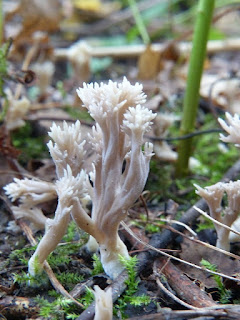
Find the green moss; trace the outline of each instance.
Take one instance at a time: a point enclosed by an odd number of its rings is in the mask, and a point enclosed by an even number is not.
[[[119,255],[119,259],[126,269],[128,274],[128,279],[124,282],[126,283],[127,287],[124,293],[117,301],[114,306],[114,314],[118,314],[119,311],[121,314],[121,318],[124,319],[126,318],[124,314],[127,304],[130,304],[135,306],[139,306],[148,305],[151,301],[150,297],[144,294],[140,295],[136,295],[139,283],[139,279],[137,279],[136,267],[138,260],[136,256],[130,257],[130,259],[127,259]]]
[[[222,281],[221,276],[214,274],[212,276],[216,284],[219,294],[219,300],[222,304],[226,304],[230,302],[231,296],[232,294],[230,289],[226,289]],[[210,270],[216,272],[218,272],[217,266],[204,259],[202,259],[200,263],[201,263],[201,265]]]
[[[87,309],[93,301],[94,299],[94,295],[93,290],[89,289],[91,288],[86,287],[86,291],[84,295],[80,300],[79,298],[79,302],[83,304],[85,310],[86,309]]]
[[[72,242],[77,234],[80,238],[84,241],[83,237],[84,235],[82,231],[81,233],[81,231],[77,225],[74,221],[71,221],[68,226],[67,232],[64,236],[63,238],[63,242]]]
[[[93,265],[92,276],[99,274],[104,272],[101,261],[100,262],[100,257],[96,254],[94,253],[92,257],[93,261]]]
[[[58,274],[56,274],[56,276],[60,283],[64,284],[64,286],[68,291],[72,290],[74,286],[78,283],[83,281],[84,279],[83,275],[80,275],[76,273],[70,272],[62,272]]]
[[[12,142],[13,146],[20,150],[22,152],[19,157],[19,161],[22,163],[26,164],[29,160],[34,159],[40,159],[47,158],[49,157],[49,153],[47,148],[45,139],[45,135],[39,136],[35,136],[33,129],[33,128],[30,122],[27,122],[25,125],[12,133]]]
[[[14,282],[16,282],[22,286],[29,287],[29,285],[36,287],[34,288],[38,287],[41,288],[48,285],[49,281],[49,280],[46,274],[44,273],[39,274],[34,276],[32,276],[28,273],[23,271],[17,274],[18,273],[15,273],[13,274]]]
[[[87,109],[80,107],[82,108],[72,107],[69,106],[64,109],[72,118],[81,120],[86,121],[91,123],[93,120],[87,110]]]
[[[204,220],[205,221],[197,224],[196,232],[198,232],[198,233],[203,230],[210,229],[214,229],[214,225],[212,221],[208,219],[203,216],[200,218]]]
[[[60,265],[69,264],[72,259],[72,255],[77,254],[82,246],[84,242],[80,241],[79,242],[71,243],[60,243],[54,251],[49,255],[48,260],[49,263],[52,268],[58,267]]]
[[[28,246],[30,247],[25,247],[21,249],[14,250],[9,256],[10,260],[15,260],[19,261],[24,265],[26,266],[28,263],[28,261],[31,256],[34,252],[37,246]]]
[[[66,314],[66,319],[70,319],[72,320],[77,318],[80,311],[78,307],[76,306],[72,300],[59,296],[53,301],[52,302],[39,296],[35,298],[35,300],[40,308],[39,316],[45,319],[57,320],[62,319],[63,319]]]
[[[205,176],[207,181],[206,185],[214,184],[220,180],[228,169],[239,159],[239,150],[232,145],[226,145],[226,152],[220,151],[219,146],[219,141],[216,137],[212,136],[213,137],[206,137],[197,143],[197,147],[205,152],[200,153],[200,152],[196,154],[196,157],[201,163],[200,167],[197,169],[199,173]]]

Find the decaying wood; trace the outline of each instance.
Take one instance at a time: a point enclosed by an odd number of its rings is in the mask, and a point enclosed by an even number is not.
[[[32,299],[24,297],[7,296],[7,297],[0,299],[0,313],[8,319],[22,319],[28,316],[33,316],[38,314],[39,310],[39,308],[36,302]]]
[[[13,283],[10,287],[6,287],[2,285],[0,285],[0,291],[4,292],[9,295],[11,295],[15,289],[15,283]]]
[[[175,292],[179,298],[188,304],[194,307],[199,308],[209,307],[216,306],[216,302],[204,291],[192,281],[179,269],[170,261],[164,257],[160,257],[155,261],[157,271],[155,272],[155,276],[160,276],[161,272],[165,276],[170,286]]]
[[[215,308],[206,308],[195,310],[175,311],[169,308],[164,308],[160,309],[158,313],[154,314],[135,317],[130,318],[127,320],[168,320],[197,319],[201,320],[206,319],[212,320],[216,319],[223,320],[236,320],[240,319],[240,305],[222,305]]]

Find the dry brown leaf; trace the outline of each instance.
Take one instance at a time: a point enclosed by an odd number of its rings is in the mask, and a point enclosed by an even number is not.
[[[15,158],[16,158],[20,155],[21,151],[18,150],[12,145],[10,136],[8,131],[4,125],[1,125],[0,128],[0,154],[1,154],[6,157]]]
[[[176,62],[178,61],[180,57],[180,53],[178,48],[174,42],[169,42],[171,43],[168,43],[162,52],[161,57],[162,59],[167,60],[171,60]]]
[[[200,265],[200,260],[204,259],[217,266],[217,271],[225,274],[231,276],[233,276],[239,273],[240,267],[240,260],[234,260],[227,256],[222,253],[215,251],[185,238],[184,238],[181,244],[182,251],[180,255],[181,259],[188,261],[195,264]],[[209,276],[209,273],[203,271],[195,268],[193,268],[187,265],[182,265],[181,268],[184,272],[186,274],[193,279],[201,281],[204,286],[209,288],[211,287],[215,287],[216,285],[215,281]]]
[[[160,64],[160,59],[161,53],[152,50],[151,45],[150,45],[148,46],[147,46],[145,51],[140,55],[138,62],[138,78],[142,80],[151,80],[155,78],[158,74],[160,69],[161,69]]]
[[[19,4],[16,9],[8,13],[5,18],[5,22],[9,22],[11,20],[16,16],[20,16],[22,20],[21,28],[18,34],[14,38],[14,44],[18,45],[22,42],[24,42],[30,38],[34,32],[39,31],[50,32],[54,32],[58,30],[62,15],[61,14],[61,5],[60,0],[50,0],[52,1],[44,0],[21,0]]]

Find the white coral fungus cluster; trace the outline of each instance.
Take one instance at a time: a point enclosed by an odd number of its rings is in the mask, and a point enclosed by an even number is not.
[[[25,115],[26,115],[30,108],[30,102],[26,97],[22,97],[18,99],[16,99],[11,91],[12,90],[6,89],[6,94],[8,102],[5,101],[4,104],[8,103],[8,105],[5,122],[8,130],[12,130],[16,129],[25,125],[25,121],[23,119]]]
[[[49,136],[54,140],[48,143],[48,147],[56,167],[57,181],[53,184],[46,185],[34,180],[24,180],[28,187],[24,187],[24,183],[17,180],[5,187],[6,193],[14,200],[20,197],[21,205],[28,208],[28,212],[33,209],[36,203],[49,195],[50,190],[58,197],[58,205],[53,219],[46,219],[45,226],[45,233],[29,263],[29,272],[34,275],[37,267],[41,267],[48,256],[56,247],[66,231],[71,216],[79,227],[89,234],[91,239],[89,245],[91,249],[93,240],[98,243],[100,251],[102,264],[105,272],[113,279],[122,271],[123,267],[118,258],[120,254],[128,259],[128,250],[118,234],[119,223],[126,217],[128,210],[134,203],[140,195],[145,185],[148,176],[150,159],[153,154],[153,145],[147,141],[144,145],[143,136],[149,129],[156,114],[141,105],[147,100],[140,84],[131,85],[125,77],[122,82],[118,83],[110,81],[106,84],[84,84],[77,92],[82,102],[96,122],[88,139],[96,153],[96,157],[92,165],[92,172],[86,172],[82,169],[85,156],[84,146],[86,142],[82,139],[80,122],[78,121],[73,125],[63,124],[62,129],[54,123],[50,129]],[[84,207],[85,200],[90,197],[92,204],[92,212],[90,218]],[[38,193],[34,187],[35,183],[39,183]]]
[[[229,227],[231,227],[234,222],[238,217],[240,210],[240,180],[235,181],[231,181],[227,183],[219,182],[211,186],[206,187],[202,188],[195,184],[196,189],[196,193],[200,195],[207,202],[210,212],[210,216],[214,219],[223,224]],[[229,233],[230,233],[229,229],[225,228],[225,227],[215,223],[215,227],[217,235],[217,242],[216,246],[221,249],[228,251],[230,251]],[[222,200],[225,193],[227,196],[228,203],[223,209],[222,204]]]
[[[238,147],[240,147],[240,119],[238,114],[235,114],[233,117],[230,113],[226,112],[226,118],[229,125],[222,119],[220,117],[218,120],[223,129],[230,135],[226,136],[222,135],[224,134],[220,134],[220,139],[224,142],[228,142],[233,143]]]
[[[227,183],[221,182],[217,183],[214,185],[206,187],[204,189],[195,184],[195,186],[197,189],[196,193],[206,200],[209,207],[211,217],[222,224],[228,227],[233,227],[234,230],[239,230],[239,221],[240,221],[238,217],[240,212],[240,180],[238,180],[233,182],[231,181]],[[226,112],[226,122],[222,119],[219,118],[218,120],[223,129],[228,133],[228,137],[220,133],[220,138],[223,142],[227,142],[234,143],[238,147],[240,147],[240,119],[238,113],[233,116],[230,113]],[[216,246],[227,251],[231,250],[230,249],[230,240],[235,240],[236,236],[225,227],[215,223],[215,227],[217,234],[217,242]],[[225,193],[227,196],[228,203],[223,209],[222,204],[222,200]]]

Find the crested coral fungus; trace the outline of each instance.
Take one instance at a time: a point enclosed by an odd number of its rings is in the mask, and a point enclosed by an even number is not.
[[[31,274],[35,273],[36,263],[41,266],[51,251],[53,251],[65,233],[67,225],[71,216],[82,230],[86,231],[99,247],[103,267],[105,271],[111,278],[115,278],[124,268],[119,260],[119,255],[129,258],[128,250],[118,234],[118,229],[121,221],[126,217],[128,210],[138,198],[143,190],[148,176],[150,160],[153,154],[153,144],[144,141],[144,134],[149,131],[155,115],[142,104],[147,100],[140,84],[131,85],[125,77],[122,82],[118,83],[110,81],[106,84],[85,84],[76,91],[82,102],[96,123],[88,137],[96,156],[92,164],[92,172],[87,172],[83,170],[85,140],[82,139],[80,122],[70,126],[65,123],[62,129],[54,123],[49,134],[53,140],[48,143],[49,150],[56,166],[57,180],[54,185],[58,199],[58,205],[53,219],[47,219],[45,225],[45,233],[29,263],[29,270]],[[90,198],[92,202],[92,210],[90,217],[83,206],[85,198]],[[9,197],[11,192],[7,187]],[[87,247],[91,248],[90,242]]]

